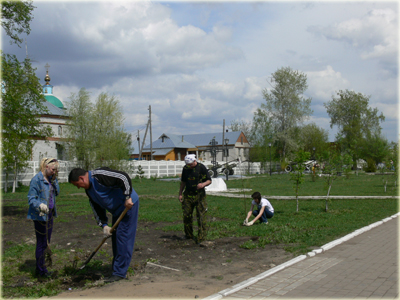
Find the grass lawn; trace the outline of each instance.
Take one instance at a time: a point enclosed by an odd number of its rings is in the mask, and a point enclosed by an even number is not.
[[[257,236],[261,237],[253,247],[261,247],[267,243],[287,244],[287,250],[298,253],[305,253],[312,247],[317,247],[357,229],[382,219],[398,212],[398,200],[372,199],[329,200],[329,211],[325,213],[325,200],[300,200],[299,207],[299,212],[296,212],[296,200],[270,200],[275,210],[275,214],[265,229],[261,226],[245,227],[241,226],[251,203],[250,195],[255,191],[259,191],[263,196],[294,196],[293,183],[287,173],[280,175],[260,175],[249,178],[230,180],[226,182],[228,188],[245,189],[252,189],[252,191],[240,192],[241,198],[232,198],[207,195],[209,228],[208,239],[213,240],[221,237],[238,236]],[[151,179],[133,180],[133,187],[141,197],[140,204],[139,220],[143,220],[163,223],[162,227],[164,231],[182,229],[182,215],[181,208],[178,198],[179,180],[165,181]],[[398,190],[395,186],[395,177],[391,175],[367,175],[361,172],[358,176],[354,175],[338,177],[334,182],[330,195],[345,195],[398,196]],[[60,195],[57,199],[59,217],[57,222],[66,222],[62,214],[69,213],[76,215],[93,215],[83,188],[79,189],[67,183],[61,183],[60,188]],[[326,196],[327,191],[324,178],[319,176],[314,182],[309,174],[300,188],[300,196]],[[15,193],[3,194],[3,199],[27,199],[28,187],[22,187]],[[7,205],[19,205],[27,208],[27,202],[7,202]],[[383,180],[388,181],[387,188],[385,193]]]
[[[303,254],[362,227],[398,213],[398,199],[368,199],[330,200],[328,212],[325,212],[325,200],[299,200],[299,212],[296,212],[296,200],[270,200],[276,212],[268,225],[256,224],[250,227],[241,226],[251,203],[250,195],[257,190],[264,196],[294,196],[293,183],[287,173],[279,175],[258,175],[250,178],[243,176],[243,179],[230,180],[226,182],[229,189],[252,189],[252,191],[239,192],[243,197],[231,197],[207,196],[208,208],[208,233],[207,240],[213,240],[225,237],[250,237],[240,247],[248,249],[262,248],[267,244],[277,244],[284,245],[286,250],[297,255]],[[147,221],[159,223],[160,229],[164,231],[178,230],[183,231],[181,206],[178,200],[179,180],[165,181],[145,178],[140,181],[135,179],[132,184],[140,197],[139,221]],[[348,178],[341,176],[334,181],[330,195],[364,196],[362,195],[381,196],[398,196],[398,190],[395,184],[396,178],[391,175],[367,175],[361,172],[358,176],[352,175]],[[65,214],[72,214],[76,216],[86,215],[92,218],[93,214],[83,190],[63,182],[60,186],[60,195],[57,199],[58,215],[57,222],[67,222]],[[25,245],[22,240],[21,243],[3,251],[2,262],[3,281],[25,273],[20,268],[27,255],[32,256],[35,245]],[[313,182],[311,176],[307,175],[300,189],[299,196],[325,196],[327,191],[323,177],[319,177]],[[20,187],[16,193],[2,193],[2,199],[15,201],[2,201],[2,206],[12,206],[28,211],[27,195],[29,187]],[[21,295],[28,297],[37,297],[54,294],[56,287],[38,283],[34,292],[27,287],[22,288]],[[383,186],[387,180],[386,193]],[[57,256],[62,257],[63,253],[59,251]]]

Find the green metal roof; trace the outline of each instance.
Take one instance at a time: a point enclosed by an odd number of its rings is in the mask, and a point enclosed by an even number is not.
[[[50,103],[54,105],[59,108],[63,109],[64,107],[61,101],[56,97],[52,95],[44,95],[45,99]]]

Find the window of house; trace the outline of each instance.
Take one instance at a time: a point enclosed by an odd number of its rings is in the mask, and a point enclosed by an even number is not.
[[[58,126],[58,135],[61,136],[62,134],[62,126]]]
[[[243,145],[244,144],[243,137],[241,137],[241,144]]]

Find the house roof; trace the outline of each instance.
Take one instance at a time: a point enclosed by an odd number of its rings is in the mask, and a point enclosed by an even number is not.
[[[208,146],[213,138],[215,138],[217,145],[224,145],[224,142],[222,140],[223,133],[221,132],[217,132],[219,133],[210,133],[198,134],[184,135],[184,140],[188,141],[188,142],[193,144],[197,147],[201,147]],[[235,144],[242,132],[240,131],[236,131],[232,132],[225,132],[224,135],[224,139],[229,139],[228,145],[232,145]]]
[[[47,102],[49,102],[57,107],[62,109],[63,107],[64,109],[64,106],[62,102],[58,98],[53,95],[44,95],[45,98]]]
[[[48,112],[49,110],[48,114],[47,112],[44,114],[49,115],[65,116],[69,116],[68,115],[66,111],[66,110],[60,108],[49,102],[45,101],[43,103],[46,108],[47,106]]]
[[[190,143],[184,139],[182,142],[182,136],[170,134],[164,134],[159,137],[159,139],[153,142],[152,147],[153,149],[162,148],[195,148],[196,146]],[[148,145],[143,148],[145,149],[150,149],[150,145]]]
[[[223,145],[222,138],[222,132],[217,133],[213,133],[195,134],[188,135],[162,134],[157,140],[153,142],[152,147],[153,151],[157,151],[162,149],[169,150],[165,154],[175,148],[186,148],[209,147],[212,139],[215,138],[217,145]],[[225,132],[224,139],[229,139],[228,145],[234,145],[239,138],[242,132],[240,131],[236,131],[234,132]],[[143,149],[148,151],[150,149],[150,145],[146,145]],[[135,148],[132,154],[139,154],[139,150]],[[158,153],[153,152],[153,155],[163,155]]]

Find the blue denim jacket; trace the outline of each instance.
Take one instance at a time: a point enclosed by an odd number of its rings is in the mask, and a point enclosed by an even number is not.
[[[29,208],[27,218],[30,219],[40,221],[47,221],[47,213],[40,217],[40,209],[39,207],[42,202],[48,206],[49,202],[50,183],[45,180],[42,172],[40,172],[31,179],[30,186],[28,194],[28,198]],[[56,203],[56,197],[59,193],[59,186],[57,178],[53,183],[53,187],[55,192],[54,199],[54,211],[53,216],[57,218]]]

